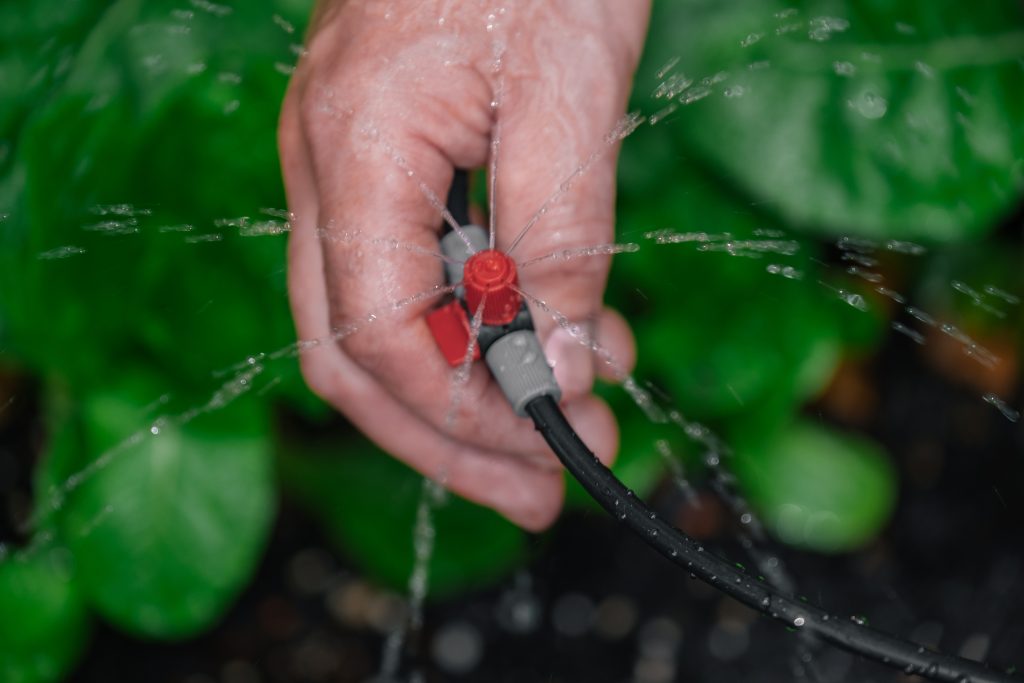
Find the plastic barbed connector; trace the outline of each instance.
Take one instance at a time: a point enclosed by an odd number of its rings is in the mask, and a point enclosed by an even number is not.
[[[492,343],[485,355],[487,365],[515,412],[521,416],[526,416],[526,406],[535,398],[546,395],[550,396],[557,402],[561,396],[560,389],[545,356],[537,335],[531,330],[518,330],[507,334]]]
[[[505,254],[489,248],[488,232],[475,225],[466,225],[459,232],[450,231],[441,238],[441,251],[448,258],[445,263],[446,275],[449,283],[463,283],[454,292],[456,299],[428,314],[427,323],[439,347],[449,364],[456,368],[464,362],[471,335],[470,317],[483,305],[481,329],[473,349],[473,360],[480,359],[482,347],[487,365],[516,413],[526,417],[526,404],[540,396],[550,396],[556,401],[560,399],[561,393],[532,325],[529,314],[517,290],[517,275],[515,262]]]
[[[453,230],[447,233],[440,239],[441,252],[450,259],[445,261],[445,269],[448,283],[459,283],[463,280],[464,263],[475,253],[487,250],[489,245],[489,239],[487,231],[482,227],[475,225],[466,225],[461,228],[461,235]],[[460,299],[464,297],[464,289],[460,284],[454,292],[455,296]],[[472,247],[472,252],[466,244],[467,240]]]

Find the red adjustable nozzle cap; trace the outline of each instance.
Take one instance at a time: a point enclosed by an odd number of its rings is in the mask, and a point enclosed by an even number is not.
[[[490,249],[475,253],[465,262],[463,272],[463,283],[466,303],[471,315],[475,315],[482,301],[484,301],[482,323],[488,325],[504,325],[513,321],[521,306],[521,298],[516,290],[517,274],[514,261],[508,256],[496,250]]]

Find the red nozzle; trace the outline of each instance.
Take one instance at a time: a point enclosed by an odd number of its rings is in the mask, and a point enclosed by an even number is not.
[[[513,321],[521,308],[521,299],[515,288],[517,284],[517,274],[514,261],[506,255],[496,250],[488,249],[474,254],[465,262],[463,272],[463,282],[466,304],[471,314],[475,314],[483,299],[482,323],[486,325],[504,325]]]

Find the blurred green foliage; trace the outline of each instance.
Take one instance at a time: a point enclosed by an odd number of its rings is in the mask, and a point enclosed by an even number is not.
[[[684,0],[662,4],[649,56],[656,62],[678,55],[686,73],[699,79],[725,73],[720,97],[708,97],[701,107],[689,107],[674,128],[692,151],[751,198],[795,228],[827,234],[839,232],[886,239],[959,240],[987,232],[1019,194],[1024,175],[1019,153],[1023,141],[1024,100],[1020,99],[1022,28],[1019,3],[1001,0],[970,8],[950,0],[901,2],[869,0],[863,2],[752,0]]]
[[[258,557],[274,507],[271,439],[267,407],[255,401],[237,401],[185,424],[157,421],[144,433],[147,438],[125,440],[140,424],[139,408],[149,400],[148,392],[164,378],[140,370],[119,376],[112,375],[108,386],[83,398],[63,429],[76,432],[75,437],[55,439],[47,463],[59,463],[65,474],[81,471],[96,453],[114,453],[100,474],[85,479],[73,492],[73,499],[59,517],[59,533],[75,557],[76,579],[89,602],[100,614],[128,629],[156,637],[179,637],[193,634],[215,620],[246,581]]]
[[[409,574],[420,478],[352,433],[312,442],[278,428],[282,406],[315,422],[330,412],[303,387],[294,358],[269,360],[265,375],[244,372],[293,340],[284,282],[284,236],[272,234],[284,204],[274,146],[277,111],[307,18],[308,2],[277,0],[221,6],[204,2],[52,0],[0,5],[0,361],[43,385],[49,436],[36,475],[35,535],[27,549],[0,555],[0,679],[27,683],[56,680],[72,665],[84,642],[90,611],[143,637],[176,638],[196,633],[216,621],[253,573],[274,515],[276,480],[318,517],[344,553],[383,581],[401,585]],[[641,241],[642,251],[615,260],[608,299],[628,313],[640,341],[639,377],[652,379],[688,417],[708,423],[734,446],[736,473],[771,528],[785,541],[825,551],[843,551],[875,536],[894,503],[894,476],[878,446],[799,420],[800,408],[823,391],[844,359],[866,355],[883,339],[888,314],[866,286],[822,265],[822,235],[960,243],[983,235],[1017,202],[1024,184],[1024,20],[1018,3],[1007,0],[969,6],[952,2],[677,0],[658,3],[632,106],[666,119],[627,140],[620,165],[619,240]],[[431,560],[431,588],[444,593],[495,579],[525,557],[524,535],[491,512],[453,498],[437,511],[437,548]],[[700,454],[684,433],[649,423],[621,393],[606,392],[623,424],[623,448],[616,470],[635,489],[649,491],[663,474],[654,440],[662,437],[693,465]],[[756,239],[779,235],[799,248],[748,259],[687,243],[657,245],[644,234],[665,229]],[[1019,276],[1019,254],[962,251],[934,261],[927,282],[981,272],[1005,283]],[[967,319],[990,321],[965,299],[955,301]],[[667,99],[657,86],[673,78],[678,90]],[[579,488],[570,488],[571,503],[587,504]]]
[[[0,612],[5,618],[0,621],[0,673],[5,681],[11,683],[33,683],[58,679],[74,662],[82,649],[87,627],[87,610],[73,575],[70,558],[63,548],[51,548],[41,552],[5,559],[0,565]]]
[[[324,519],[327,532],[341,547],[360,558],[365,569],[374,576],[396,586],[405,585],[414,562],[414,546],[411,539],[422,497],[423,478],[394,459],[384,457],[372,447],[344,444],[344,453],[339,453],[339,443],[325,444],[292,443],[281,462],[282,479]],[[468,589],[493,581],[525,557],[525,536],[497,514],[454,496],[448,496],[433,512],[434,543],[428,580],[431,594],[437,596]]]

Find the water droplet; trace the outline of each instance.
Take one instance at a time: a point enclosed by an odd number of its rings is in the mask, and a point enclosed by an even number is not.
[[[833,63],[833,70],[837,75],[847,77],[853,76],[856,72],[856,66],[852,63],[848,61],[837,61]]]
[[[711,94],[711,90],[709,87],[701,85],[702,86],[696,86],[687,90],[680,95],[678,101],[684,105],[688,105],[703,99]]]
[[[905,335],[917,343],[921,345],[925,344],[925,337],[920,333],[910,328],[898,321],[893,321],[891,324],[893,330]]]
[[[289,34],[293,34],[295,30],[293,25],[278,14],[274,14],[272,18],[275,24],[276,24],[284,31]]]
[[[755,32],[747,35],[740,43],[742,47],[748,47],[758,42],[763,38],[764,34]]]
[[[882,118],[887,113],[888,107],[888,101],[884,98],[873,91],[869,90],[864,90],[858,96],[853,99],[848,101],[849,106],[864,117],[873,120]]]
[[[985,393],[982,397],[985,402],[996,407],[1005,418],[1011,422],[1016,423],[1020,418],[1020,411],[1013,408],[1002,399],[993,393]]]
[[[984,291],[988,294],[1001,299],[1007,303],[1015,305],[1020,303],[1020,297],[1017,296],[991,285],[984,286]]]
[[[41,253],[36,257],[40,260],[50,260],[66,258],[70,256],[85,253],[85,249],[80,247],[68,245],[60,247]]]
[[[808,37],[816,41],[822,42],[830,39],[834,33],[839,33],[844,31],[849,28],[849,21],[843,18],[827,16],[819,16],[811,19],[809,23]]]
[[[866,300],[859,294],[840,289],[837,293],[840,299],[849,305],[862,311],[868,311],[868,306]]]

